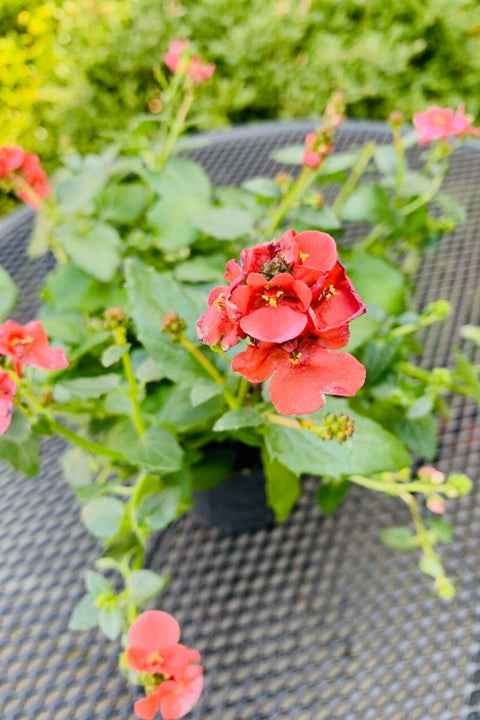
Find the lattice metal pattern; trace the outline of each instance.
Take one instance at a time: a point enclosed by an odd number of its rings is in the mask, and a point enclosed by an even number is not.
[[[450,504],[449,513],[457,530],[457,538],[447,551],[447,570],[458,580],[459,592],[453,603],[445,604],[429,595],[430,582],[416,570],[414,556],[394,553],[379,543],[378,530],[408,520],[402,508],[395,501],[355,489],[335,514],[324,518],[312,500],[314,482],[308,482],[302,499],[292,518],[276,529],[231,537],[216,529],[201,527],[191,516],[183,519],[152,546],[149,561],[151,568],[171,571],[175,579],[160,603],[182,623],[184,641],[201,649],[206,670],[206,690],[191,720],[469,720],[480,720],[479,578],[480,495],[477,486],[470,496]],[[47,442],[42,475],[27,480],[4,468],[0,477],[0,513],[0,716],[6,720],[126,720],[132,718],[132,696],[116,670],[116,647],[96,634],[71,635],[66,629],[71,608],[83,595],[82,575],[97,556],[97,546],[80,525],[77,505],[60,478],[56,459],[59,443]],[[439,252],[429,257],[421,274],[418,297],[420,305],[442,296],[454,302],[455,314],[440,328],[432,327],[423,340],[427,365],[449,362],[459,325],[480,322],[479,272],[480,268],[480,154],[463,150],[456,153],[446,187],[468,204],[469,225],[446,237]],[[298,123],[246,129],[211,136],[210,145],[194,152],[217,183],[233,183],[261,174],[272,174],[281,168],[268,157],[274,147],[301,141],[309,125]],[[444,471],[463,470],[478,480],[480,460],[480,426],[477,408],[470,400],[455,398],[453,418],[444,429],[439,465]],[[2,261],[29,295],[18,316],[28,320],[44,264],[26,262],[19,250],[30,228],[31,215],[22,212],[0,228]],[[340,134],[339,150],[363,142],[368,136],[381,142],[389,135],[381,126],[350,125]],[[475,351],[468,343],[463,346],[471,357]]]

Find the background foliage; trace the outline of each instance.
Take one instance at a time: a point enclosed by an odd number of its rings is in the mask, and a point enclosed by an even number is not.
[[[133,115],[156,107],[159,88],[154,76],[170,38],[187,37],[195,41],[203,55],[219,67],[210,87],[198,93],[196,126],[201,128],[272,118],[319,117],[332,90],[341,90],[346,94],[349,117],[384,119],[392,109],[402,109],[408,116],[432,102],[451,106],[465,100],[469,112],[478,114],[480,99],[476,90],[480,68],[480,6],[476,0],[391,0],[343,0],[227,0],[1,0],[0,5],[0,69],[2,80],[0,91],[0,118],[4,143],[18,143],[54,161],[61,152],[74,147],[84,152],[101,147],[106,133],[124,128]]]

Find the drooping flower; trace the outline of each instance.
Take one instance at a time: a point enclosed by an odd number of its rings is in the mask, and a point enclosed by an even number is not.
[[[142,720],[152,720],[159,710],[163,720],[178,720],[188,714],[197,702],[203,689],[203,668],[198,665],[188,665],[176,679],[166,680],[151,694],[135,703],[133,712]]]
[[[16,384],[6,371],[0,371],[0,434],[5,433],[9,426],[12,418],[13,400],[16,390]]]
[[[176,720],[187,714],[197,701],[201,693],[203,684],[203,668],[197,664],[200,660],[200,652],[180,644],[180,626],[172,615],[163,611],[151,610],[140,615],[132,625],[129,631],[130,644],[126,651],[125,660],[130,668],[140,673],[152,676],[153,689],[146,697],[136,702],[134,708],[136,715],[143,720],[152,720],[160,709],[163,720]],[[152,688],[152,683],[145,683],[148,688]]]
[[[427,144],[436,139],[447,139],[451,136],[459,137],[470,134],[471,135],[480,136],[480,129],[472,126],[473,117],[469,115],[466,115],[464,111],[464,105],[461,103],[456,111],[450,108],[443,108],[436,106],[429,107],[426,112],[416,113],[413,117],[413,123],[419,135],[418,140],[420,144]]]
[[[173,74],[189,75],[197,85],[209,80],[213,76],[215,69],[215,65],[211,63],[203,63],[197,55],[191,55],[189,51],[191,44],[189,40],[175,40],[170,42],[168,50],[163,57],[164,62]]]
[[[361,388],[365,381],[366,372],[363,365],[348,353],[337,353],[323,348],[316,339],[302,338],[290,342],[268,348],[251,346],[234,357],[231,367],[252,382],[264,381],[273,374],[269,387],[270,398],[277,412],[287,415],[300,415],[314,412],[322,407],[325,401],[324,394],[352,396]]]
[[[8,320],[0,326],[0,353],[12,359],[17,376],[22,377],[22,367],[27,366],[55,370],[64,369],[69,365],[62,348],[51,348],[45,331],[40,321],[32,321],[23,326],[12,320]]]

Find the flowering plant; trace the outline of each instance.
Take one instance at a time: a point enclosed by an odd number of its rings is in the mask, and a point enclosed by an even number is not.
[[[56,433],[72,443],[60,460],[65,475],[82,506],[81,519],[105,549],[86,579],[87,594],[73,612],[70,627],[80,631],[98,626],[112,640],[123,637],[122,670],[148,692],[134,707],[139,718],[152,718],[160,711],[164,720],[183,717],[196,701],[203,687],[199,653],[180,644],[178,623],[163,611],[140,612],[165,586],[169,578],[142,567],[146,547],[153,533],[163,529],[192,507],[194,494],[215,486],[243,463],[245,447],[253,448],[263,468],[267,500],[278,521],[286,519],[298,500],[304,473],[320,477],[316,498],[324,512],[332,512],[352,483],[399,498],[412,512],[413,526],[384,530],[383,541],[400,550],[420,550],[420,564],[442,598],[452,597],[455,588],[444,571],[436,546],[452,537],[450,525],[442,518],[446,500],[467,493],[471,482],[463,474],[446,475],[431,465],[437,453],[437,416],[447,412],[445,397],[453,391],[480,399],[478,370],[458,349],[456,367],[427,371],[414,362],[421,350],[416,333],[449,314],[448,302],[440,299],[418,312],[412,304],[415,274],[425,254],[464,217],[460,205],[440,192],[451,150],[478,131],[464,112],[433,108],[414,117],[415,133],[402,134],[402,117],[391,116],[392,144],[364,146],[346,153],[334,153],[335,134],[343,120],[343,99],[334,94],[320,126],[301,145],[279,149],[273,156],[280,163],[300,166],[299,174],[249,179],[240,188],[214,187],[202,167],[183,156],[181,136],[195,95],[215,70],[201,61],[186,41],[173,41],[164,58],[170,79],[158,68],[159,100],[156,114],[143,116],[99,155],[69,157],[49,185],[37,159],[15,147],[0,150],[0,183],[39,210],[29,252],[34,257],[51,250],[58,262],[43,284],[41,317],[24,325],[7,318],[0,328],[0,456],[27,474],[38,471],[40,437]],[[13,307],[17,291],[4,270],[0,298],[4,319]],[[364,237],[354,244],[336,245],[349,223],[364,223]],[[409,168],[407,148],[417,141],[427,146],[422,168]],[[463,332],[478,340],[478,330],[468,326]]]

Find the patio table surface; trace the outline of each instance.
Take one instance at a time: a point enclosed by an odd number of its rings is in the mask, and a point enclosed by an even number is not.
[[[472,494],[448,504],[448,513],[457,534],[444,551],[447,572],[455,579],[459,592],[450,604],[431,596],[431,581],[417,570],[415,554],[399,553],[383,546],[378,535],[383,528],[408,522],[407,512],[398,501],[355,488],[333,515],[324,516],[313,500],[315,480],[306,480],[304,493],[291,518],[276,528],[232,536],[185,516],[156,539],[148,554],[148,566],[160,572],[171,572],[174,580],[157,604],[179,618],[184,643],[200,648],[205,669],[205,689],[200,702],[188,718],[199,720],[480,720],[480,493],[479,489],[480,427],[478,407],[472,399],[454,397],[452,418],[442,426],[438,467],[446,472],[467,472],[475,482]],[[40,476],[27,479],[3,465],[0,471],[0,714],[2,720],[132,720],[135,689],[129,688],[117,670],[117,646],[94,631],[78,634],[67,630],[71,610],[84,594],[83,576],[98,556],[98,545],[80,524],[78,504],[62,479],[57,458],[64,445],[55,438],[46,440]],[[450,299],[454,312],[443,324],[429,328],[422,337],[424,367],[451,363],[460,325],[480,322],[480,152],[466,146],[454,153],[445,188],[465,204],[469,222],[444,238],[439,250],[428,255],[420,274],[417,297],[419,308],[438,298]],[[269,158],[273,148],[302,141],[312,122],[261,125],[205,135],[205,145],[189,153],[202,163],[216,184],[231,184],[283,169]],[[32,226],[32,211],[21,210],[0,223],[0,260],[25,293],[15,317],[24,322],[34,317],[38,287],[51,259],[27,261],[22,251]],[[389,130],[382,124],[347,123],[340,133],[337,148],[341,151],[371,139],[381,142],[389,139]],[[363,231],[357,224],[346,233],[347,241]],[[460,345],[472,359],[476,349],[464,341]]]

